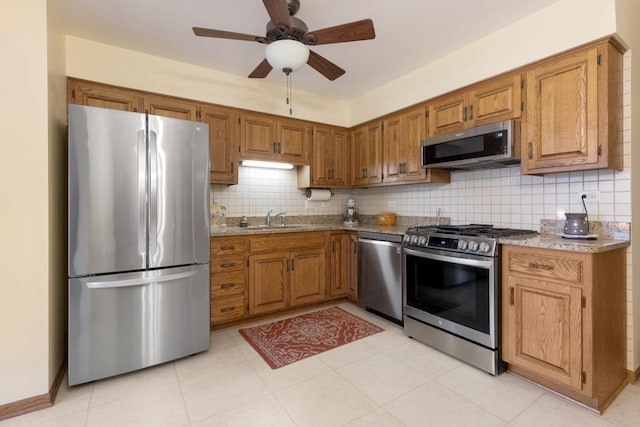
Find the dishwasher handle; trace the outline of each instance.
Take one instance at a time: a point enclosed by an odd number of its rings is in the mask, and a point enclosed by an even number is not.
[[[358,240],[358,244],[361,245],[366,245],[385,246],[392,247],[396,248],[396,253],[401,253],[402,247],[402,243],[384,241],[380,240],[374,240],[363,238],[359,238]]]

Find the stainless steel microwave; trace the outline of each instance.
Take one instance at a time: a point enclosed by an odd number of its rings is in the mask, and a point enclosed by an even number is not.
[[[508,120],[441,135],[426,139],[421,142],[421,166],[425,168],[461,170],[497,167],[516,164],[520,164],[520,122],[515,120]]]

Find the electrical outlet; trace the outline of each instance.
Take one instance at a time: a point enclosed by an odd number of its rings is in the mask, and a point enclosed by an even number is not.
[[[600,202],[601,200],[601,192],[597,190],[592,190],[594,191],[583,191],[578,193],[580,199],[584,199],[585,202]]]

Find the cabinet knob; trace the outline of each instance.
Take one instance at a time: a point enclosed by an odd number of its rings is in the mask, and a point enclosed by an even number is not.
[[[222,313],[226,313],[231,312],[235,310],[235,307],[228,307],[224,308],[220,310]]]

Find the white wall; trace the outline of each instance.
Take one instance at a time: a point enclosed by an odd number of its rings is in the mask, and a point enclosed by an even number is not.
[[[3,141],[0,145],[0,197],[2,201],[0,228],[0,269],[2,276],[0,283],[0,405],[46,393],[49,387],[49,270],[48,164],[47,35],[47,15],[46,0],[3,0],[0,14],[0,91],[3,101],[0,105],[0,127]]]

